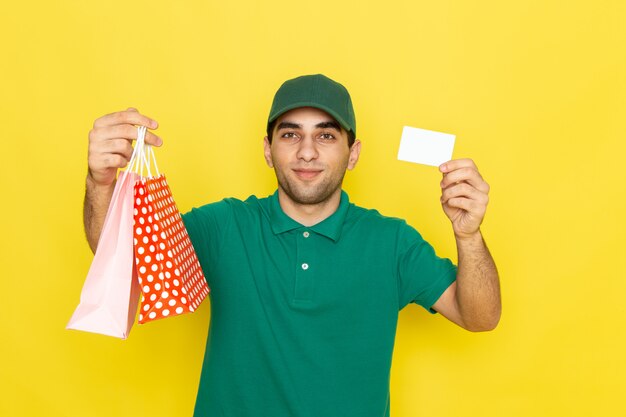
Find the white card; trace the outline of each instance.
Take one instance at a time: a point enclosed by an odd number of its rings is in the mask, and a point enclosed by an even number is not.
[[[405,161],[434,166],[438,166],[447,161],[451,160],[455,139],[455,135],[412,127],[404,126],[397,159]]]

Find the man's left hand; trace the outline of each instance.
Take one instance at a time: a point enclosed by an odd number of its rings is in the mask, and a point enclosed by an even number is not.
[[[473,160],[469,159],[450,160],[439,167],[444,176],[441,182],[442,193],[441,201],[444,212],[451,221],[456,238],[467,238],[473,236],[478,232],[484,217],[489,199],[488,195],[490,187],[482,178]]]

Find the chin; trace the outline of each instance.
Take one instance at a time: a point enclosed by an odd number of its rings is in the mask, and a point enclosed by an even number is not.
[[[337,190],[337,188],[333,189],[329,189],[325,187],[318,187],[308,190],[297,189],[296,187],[281,187],[293,202],[303,205],[313,205],[322,203],[330,199]]]

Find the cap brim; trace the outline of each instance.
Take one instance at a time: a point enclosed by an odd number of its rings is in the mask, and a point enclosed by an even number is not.
[[[280,116],[289,111],[298,108],[307,107],[311,107],[319,109],[324,111],[330,115],[347,131],[351,131],[351,129],[344,119],[339,116],[336,112],[329,108],[320,104],[312,102],[297,102],[284,107],[276,111],[268,120],[268,125],[278,119]]]

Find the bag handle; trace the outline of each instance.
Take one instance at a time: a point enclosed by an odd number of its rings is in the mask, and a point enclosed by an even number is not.
[[[138,126],[138,134],[134,149],[127,169],[124,173],[129,172],[127,171],[138,173],[142,178],[145,177],[144,173],[144,169],[147,173],[147,178],[153,178],[150,167],[152,162],[154,164],[156,176],[160,175],[152,147],[151,145],[145,143],[145,136],[147,129],[145,126]]]
[[[139,167],[138,163],[140,150],[144,146],[140,146],[145,136],[145,127],[139,125],[138,132],[137,142],[134,148],[129,162],[126,169],[120,175],[120,180],[123,181],[129,172],[138,173]]]
[[[150,154],[148,164],[149,166],[150,160],[154,165],[154,166],[157,178],[159,176],[160,176],[159,170],[157,164],[153,149],[154,148],[150,145],[146,144],[145,146],[147,147],[147,152]]]
[[[145,127],[139,125],[138,130],[138,136],[136,142],[130,161],[128,165],[127,171],[138,173],[140,173],[140,158],[141,160],[140,154],[143,147],[143,143],[145,136]]]

